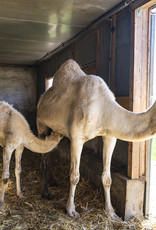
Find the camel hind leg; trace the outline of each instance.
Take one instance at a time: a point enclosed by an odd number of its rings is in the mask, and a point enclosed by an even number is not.
[[[74,198],[75,194],[76,187],[79,181],[80,173],[79,174],[80,159],[83,146],[83,141],[79,139],[72,139],[71,142],[71,158],[70,175],[70,191],[68,200],[66,208],[67,210],[67,212],[70,217],[74,217],[78,216],[78,214],[75,210]]]
[[[15,154],[15,158],[16,162],[15,169],[16,182],[17,194],[21,199],[23,196],[21,189],[20,183],[21,167],[21,159],[24,148],[23,146],[20,146],[16,149]]]
[[[108,136],[104,136],[103,139],[103,166],[102,181],[104,189],[105,197],[105,209],[108,215],[113,218],[117,218],[117,215],[115,213],[111,203],[110,191],[111,183],[112,183],[111,174],[110,167],[111,169],[111,162],[112,156],[116,143],[116,138]]]
[[[9,179],[10,174],[9,170],[11,155],[12,157],[12,151],[13,153],[14,149],[10,148],[7,146],[5,146],[3,150],[3,165],[2,180],[2,188],[0,202],[0,206],[3,207],[4,202],[5,190],[7,183]]]

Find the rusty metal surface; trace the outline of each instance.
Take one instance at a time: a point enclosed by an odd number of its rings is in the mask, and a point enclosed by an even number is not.
[[[53,50],[61,44],[76,35],[86,27],[93,21],[123,1],[121,0],[86,0],[88,1],[80,0],[17,0],[0,0],[0,63],[33,65],[38,60],[43,57],[46,53]]]

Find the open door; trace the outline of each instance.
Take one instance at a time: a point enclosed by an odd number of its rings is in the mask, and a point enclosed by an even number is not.
[[[153,219],[153,217],[156,221],[156,198],[155,194],[156,188],[156,138],[153,138],[149,143],[148,152],[147,171],[147,178],[146,197],[146,215]],[[149,88],[149,104],[151,105],[156,99],[156,6],[154,6],[151,10],[151,28],[150,57],[150,69]]]
[[[146,110],[152,103],[156,97],[156,51],[156,28],[156,14],[155,16],[156,8],[156,0],[152,0],[145,4],[141,4],[131,11],[132,15],[131,20],[131,57],[130,80],[130,109],[135,112],[142,112]],[[146,217],[150,216],[152,211],[154,217],[155,210],[151,210],[152,206],[156,209],[156,195],[152,199],[153,194],[151,185],[155,182],[150,180],[154,177],[153,168],[150,167],[154,165],[151,155],[151,150],[154,151],[153,148],[154,141],[145,141],[143,142],[134,142],[129,144],[128,161],[128,174],[129,178],[134,179],[143,180],[145,183],[145,192],[144,213]],[[156,175],[154,179],[155,181]]]

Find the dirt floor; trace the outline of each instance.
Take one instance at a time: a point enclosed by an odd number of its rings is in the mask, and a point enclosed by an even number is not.
[[[53,157],[53,164],[52,166],[58,182],[58,187],[51,187],[50,190],[54,200],[49,201],[41,198],[42,188],[42,175],[40,165],[41,155],[25,150],[23,154],[22,163],[22,167],[21,182],[24,198],[21,199],[17,197],[16,193],[14,169],[14,155],[11,161],[10,172],[11,173],[10,180],[7,187],[5,199],[5,208],[0,210],[0,230],[7,229],[7,230],[14,229],[20,229],[24,230],[31,229],[37,230],[41,229],[78,230],[90,230],[94,229],[98,230],[103,229],[107,230],[116,229],[156,229],[156,225],[145,220],[139,219],[134,217],[131,221],[125,222],[121,220],[115,221],[109,218],[105,212],[104,207],[104,198],[102,192],[99,192],[94,188],[82,177],[77,187],[75,201],[77,211],[79,211],[80,215],[77,219],[68,217],[65,212],[65,207],[67,202],[69,189],[69,162],[60,161],[55,153]],[[0,171],[2,174],[2,154],[0,154]]]

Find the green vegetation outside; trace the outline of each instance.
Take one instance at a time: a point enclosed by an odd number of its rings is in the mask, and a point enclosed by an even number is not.
[[[156,138],[153,138],[152,141],[152,146],[151,151],[152,157],[151,158],[152,160],[156,160]]]

